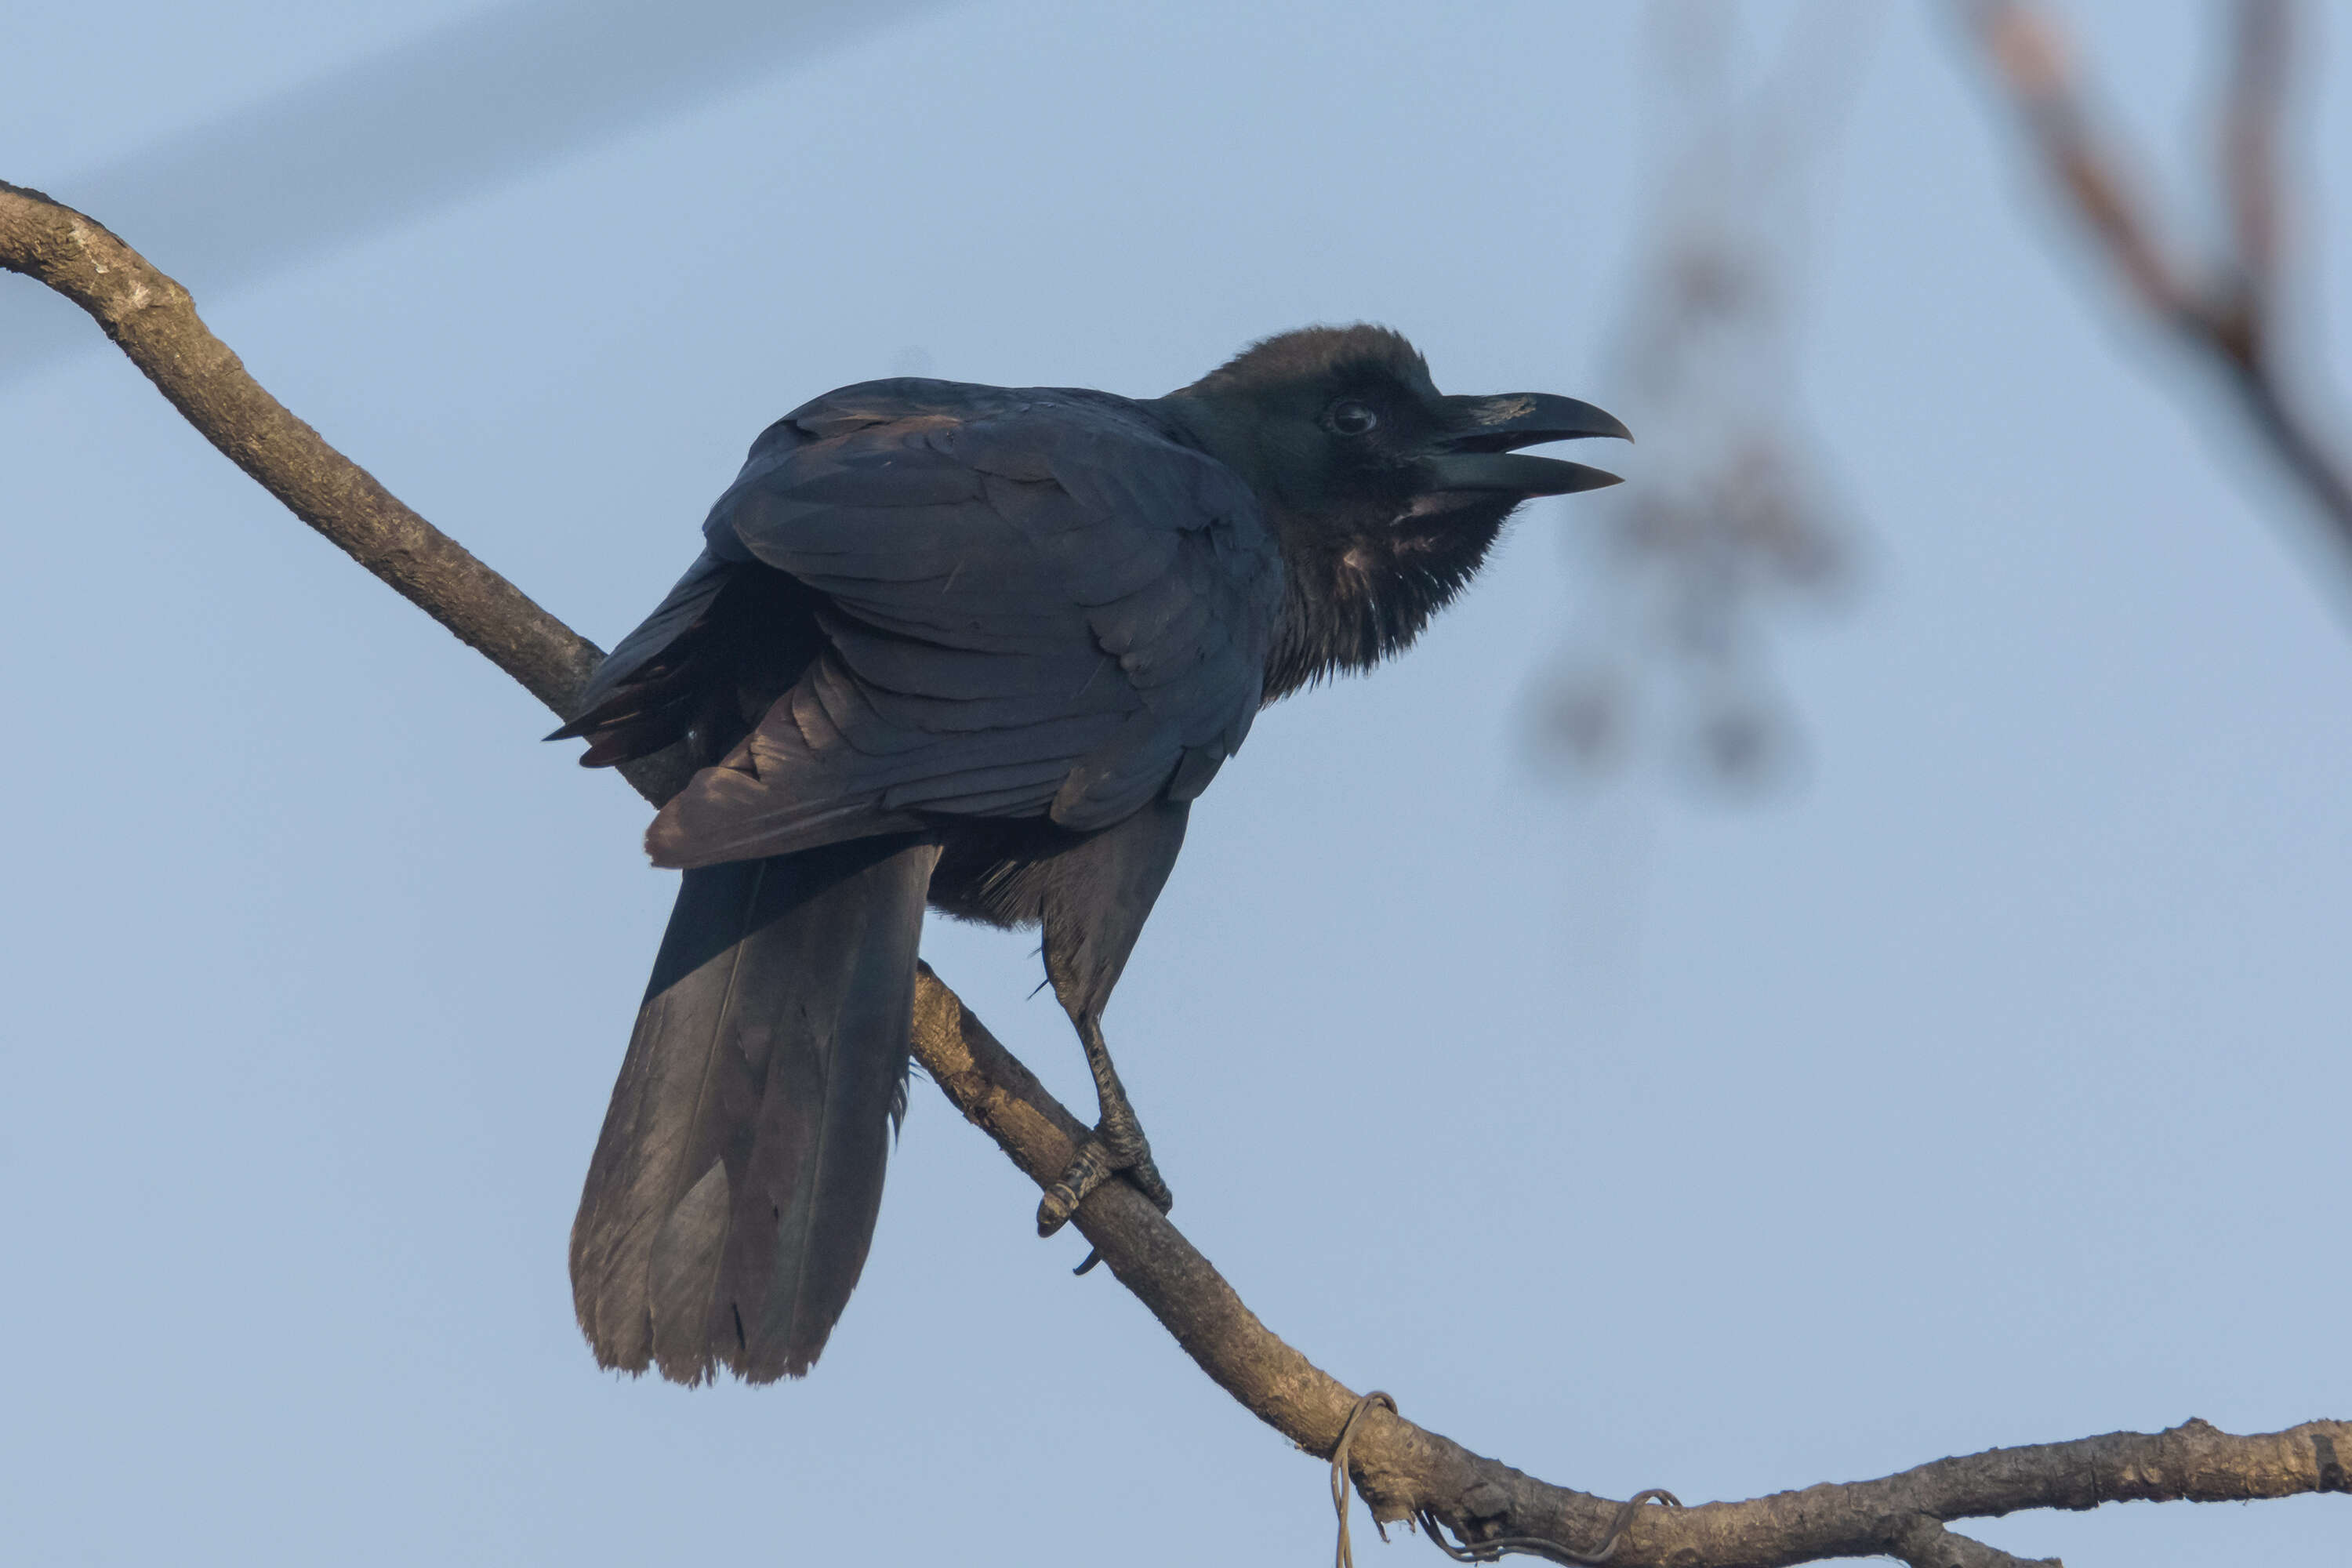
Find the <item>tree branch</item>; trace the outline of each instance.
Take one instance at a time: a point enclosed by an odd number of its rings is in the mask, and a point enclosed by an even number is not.
[[[2292,391],[2279,355],[2273,317],[2283,201],[2277,142],[2289,47],[2285,0],[2238,0],[2216,170],[2219,201],[2229,216],[2231,254],[2197,278],[2158,232],[2128,175],[2128,160],[2098,135],[2059,27],[2023,0],[1962,0],[1963,16],[2009,98],[2032,152],[2144,312],[2223,374],[2258,437],[2314,503],[2352,566],[2352,466]]]
[[[189,295],[100,225],[35,192],[0,183],[0,267],[36,278],[80,304],[202,434],[309,523],[563,715],[571,712],[600,652],[394,498],[262,390],[198,319]],[[2351,1489],[2352,1422],[2315,1422],[2269,1436],[2232,1436],[2195,1420],[2160,1435],[2122,1434],[1946,1459],[1881,1479],[1687,1509],[1641,1509],[1609,1560],[1626,1568],[1761,1568],[1840,1557],[1895,1555],[1917,1568],[1990,1568],[2020,1561],[1942,1529],[1943,1521],[2046,1507],[2083,1509],[2124,1500],[2239,1500]],[[1109,1266],[1210,1377],[1260,1419],[1310,1451],[1328,1458],[1358,1396],[1265,1327],[1208,1260],[1137,1191],[1113,1181],[1081,1205],[1075,1222]],[[1616,1524],[1618,1503],[1540,1481],[1376,1406],[1365,1412],[1352,1438],[1350,1471],[1379,1519],[1443,1526],[1467,1544],[1512,1536],[1547,1543],[1567,1561],[1600,1546]],[[949,1099],[1042,1187],[1056,1179],[1086,1131],[925,965],[919,974],[913,1052]],[[631,783],[657,803],[683,783],[683,764],[668,755],[633,770]]]
[[[1890,1542],[1890,1553],[1912,1568],[2061,1568],[2057,1559],[2026,1561],[1945,1529],[1940,1523],[1921,1515]]]
[[[236,355],[205,328],[188,292],[99,222],[38,192],[0,181],[0,267],[35,279],[79,305],[199,433],[301,520],[566,719],[603,652],[406,506],[255,383]],[[630,782],[656,805],[681,787],[689,773],[681,749],[623,768]]]

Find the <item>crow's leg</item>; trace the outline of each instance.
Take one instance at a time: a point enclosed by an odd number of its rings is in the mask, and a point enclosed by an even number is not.
[[[1038,1229],[1047,1237],[1060,1229],[1088,1194],[1112,1174],[1122,1174],[1164,1212],[1172,1201],[1110,1058],[1099,1024],[1114,988],[1181,847],[1189,806],[1164,799],[1153,802],[1110,827],[1076,838],[1039,866],[1043,958],[1056,996],[1079,1036],[1097,1092],[1101,1120],[1038,1206]]]
[[[1114,1067],[1097,1016],[1084,1013],[1074,1017],[1097,1090],[1101,1116],[1093,1136],[1083,1142],[1058,1181],[1047,1191],[1038,1208],[1037,1221],[1040,1236],[1049,1236],[1060,1229],[1085,1197],[1113,1173],[1123,1174],[1165,1214],[1172,1205],[1172,1196],[1153,1161],[1150,1146]]]

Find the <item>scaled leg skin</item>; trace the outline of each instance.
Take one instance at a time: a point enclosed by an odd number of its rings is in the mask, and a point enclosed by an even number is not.
[[[1055,990],[1080,1037],[1097,1089],[1101,1113],[1097,1127],[1038,1205],[1039,1234],[1054,1235],[1091,1191],[1112,1173],[1123,1174],[1165,1213],[1173,1203],[1105,1044],[1100,1021],[1112,991],[1181,847],[1188,808],[1184,802],[1154,801],[1116,826],[1094,835],[1052,861],[1041,903],[1045,967]]]
[[[1075,1019],[1097,1087],[1101,1115],[1093,1137],[1082,1144],[1059,1180],[1042,1198],[1036,1216],[1040,1237],[1054,1235],[1091,1191],[1112,1173],[1123,1173],[1164,1214],[1172,1207],[1172,1196],[1152,1158],[1149,1143],[1116,1072],[1097,1018],[1081,1016]]]

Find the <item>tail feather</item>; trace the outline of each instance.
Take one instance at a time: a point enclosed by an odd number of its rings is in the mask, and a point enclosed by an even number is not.
[[[861,1273],[878,1208],[892,1119],[902,1106],[918,939],[935,847],[903,835],[687,871],[590,1169],[571,1247],[579,1321],[601,1364],[698,1384],[724,1366],[756,1383],[804,1373],[816,1358]]]

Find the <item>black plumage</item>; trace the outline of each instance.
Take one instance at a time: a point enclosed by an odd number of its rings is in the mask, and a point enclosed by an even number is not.
[[[1075,389],[1007,389],[903,378],[831,392],[770,426],[706,521],[704,554],[597,673],[564,736],[588,739],[587,765],[623,762],[687,740],[702,767],[647,831],[654,861],[687,873],[591,1168],[572,1245],[576,1304],[600,1363],[695,1383],[724,1366],[757,1382],[808,1369],[862,1268],[881,1188],[888,1123],[902,1107],[917,941],[924,905],[1000,926],[1042,925],[1046,973],[1080,1037],[1102,1100],[1102,1125],[1039,1211],[1050,1233],[1106,1174],[1122,1173],[1164,1206],[1169,1199],[1102,1041],[1101,1014],[1181,846],[1187,813],[1269,700],[1402,648],[1469,579],[1521,500],[1614,482],[1596,470],[1514,451],[1542,441],[1625,432],[1597,408],[1553,396],[1443,397],[1410,344],[1381,328],[1293,331],[1257,345],[1194,385],[1148,402]]]

